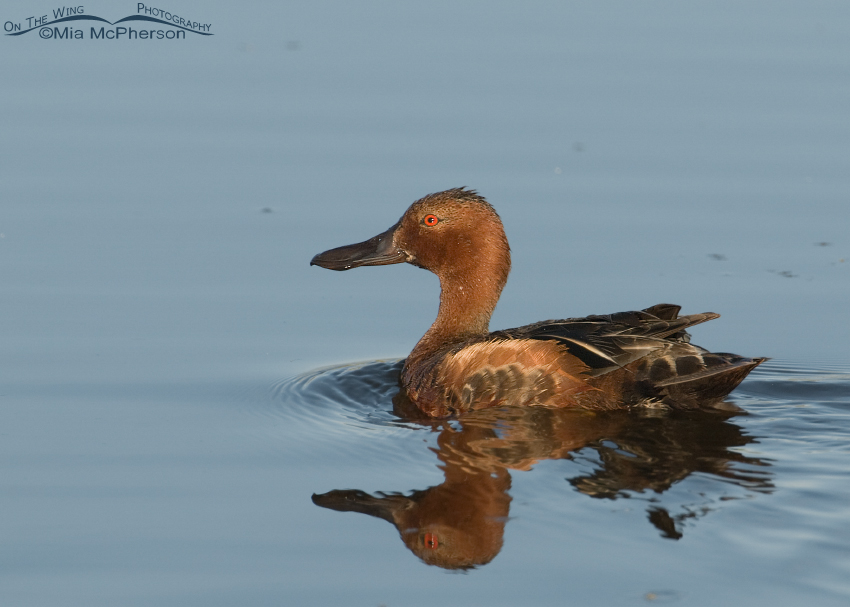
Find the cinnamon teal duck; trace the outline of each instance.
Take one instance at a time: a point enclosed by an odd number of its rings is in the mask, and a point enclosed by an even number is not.
[[[365,242],[331,249],[315,256],[310,264],[340,271],[362,266],[409,263],[437,274],[442,289],[437,319],[406,358],[400,379],[403,395],[428,417],[444,417],[486,407],[539,405],[599,409],[643,407],[696,408],[722,406],[723,399],[765,358],[749,358],[727,353],[712,353],[691,343],[687,328],[719,317],[711,312],[679,316],[680,306],[660,303],[644,310],[540,322],[508,330],[489,332],[489,322],[511,268],[510,250],[500,218],[493,207],[475,191],[459,188],[432,194],[414,202],[394,226]]]

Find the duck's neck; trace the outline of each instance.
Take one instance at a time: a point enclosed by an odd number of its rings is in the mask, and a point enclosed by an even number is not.
[[[487,263],[477,259],[464,268],[453,268],[452,272],[440,273],[441,294],[438,314],[434,323],[417,344],[408,358],[408,363],[424,358],[446,346],[471,338],[486,335],[489,331],[489,322],[507,278],[510,267],[509,253],[505,249],[505,254],[498,259]]]

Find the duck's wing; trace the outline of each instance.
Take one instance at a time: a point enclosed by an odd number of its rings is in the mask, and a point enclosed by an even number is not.
[[[577,358],[589,368],[588,375],[595,376],[623,367],[660,349],[666,349],[672,343],[687,343],[691,340],[686,328],[720,317],[715,313],[706,313],[678,316],[680,307],[670,304],[659,304],[644,310],[566,319],[545,321],[492,334],[491,338],[543,340],[558,343],[573,357]]]
[[[660,305],[647,310],[560,320],[545,321],[522,327],[492,333],[485,338],[457,345],[443,359],[438,372],[439,384],[446,387],[453,408],[461,411],[504,404],[542,404],[565,401],[588,391],[600,391],[589,380],[608,375],[675,343],[685,343],[687,336],[683,329],[718,316],[714,314],[702,314],[678,318],[678,306]]]
[[[601,392],[628,401],[648,403],[655,402],[678,407],[699,407],[718,402],[728,394],[757,366],[768,359],[764,358],[748,358],[728,353],[713,353],[690,343],[689,327],[717,318],[719,314],[707,313],[678,316],[679,307],[671,304],[659,304],[643,310],[557,321],[547,321],[508,331],[513,338],[550,341],[562,345],[571,359],[577,359],[587,366],[586,375],[590,384]],[[581,398],[593,400],[595,395],[589,394]]]
[[[655,404],[686,408],[712,406],[729,393],[751,370],[766,359],[752,359],[724,353],[712,353],[690,343],[686,328],[719,317],[712,312],[678,317],[679,306],[660,304],[645,310],[541,322],[526,326],[492,333],[485,337],[453,346],[452,351],[440,354],[440,364],[434,368],[438,381],[421,381],[422,386],[439,385],[445,388],[446,414],[506,404],[515,405],[543,404],[597,408],[615,408]]]

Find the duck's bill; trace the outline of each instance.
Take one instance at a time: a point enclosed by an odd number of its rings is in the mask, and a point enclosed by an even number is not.
[[[393,245],[393,235],[398,225],[397,223],[387,231],[361,243],[343,246],[326,251],[317,255],[311,260],[310,265],[317,265],[327,269],[342,271],[361,266],[389,265],[408,261],[408,255],[401,249]]]
[[[333,490],[323,494],[312,494],[312,502],[319,506],[333,510],[344,512],[357,512],[383,519],[391,523],[396,522],[393,515],[395,511],[404,510],[405,506],[410,507],[410,498],[394,495],[383,497],[375,497],[361,490]]]

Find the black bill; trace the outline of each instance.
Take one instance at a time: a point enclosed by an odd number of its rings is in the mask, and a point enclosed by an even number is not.
[[[317,255],[311,260],[310,265],[316,265],[333,270],[342,271],[361,266],[388,265],[408,261],[408,255],[401,249],[393,245],[393,235],[398,225],[397,223],[385,232],[363,242],[331,249]]]

